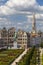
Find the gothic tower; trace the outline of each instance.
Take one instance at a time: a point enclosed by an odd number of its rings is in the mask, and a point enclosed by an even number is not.
[[[36,33],[36,23],[35,18],[35,14],[33,14],[33,18],[32,25],[32,32],[35,33]]]
[[[35,18],[35,14],[33,14],[33,18],[32,25],[32,33],[35,34],[36,32],[36,23]]]
[[[30,45],[33,45],[31,46],[36,45],[36,23],[35,18],[35,14],[33,14],[32,26],[32,30],[30,38]]]
[[[41,39],[38,33],[37,34],[36,25],[35,14],[33,14],[33,18],[32,25],[32,31],[30,37],[30,46],[35,46],[33,45],[38,46],[39,46],[40,42],[41,44]]]

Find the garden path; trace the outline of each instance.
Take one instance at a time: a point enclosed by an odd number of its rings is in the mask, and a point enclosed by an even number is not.
[[[18,65],[16,63],[20,61],[25,54],[26,54],[28,49],[24,49],[26,50],[17,58],[15,60],[11,65]]]

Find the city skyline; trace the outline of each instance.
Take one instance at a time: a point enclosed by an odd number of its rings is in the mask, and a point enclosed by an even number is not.
[[[32,1],[28,0],[17,0],[19,1],[15,0],[16,1],[12,0],[0,0],[0,28],[5,27],[7,28],[15,26],[14,27],[17,29],[22,29],[26,31],[31,31],[32,29],[32,23],[33,19],[32,21],[33,11],[35,13],[36,23],[37,30],[41,30],[42,32],[43,28],[43,2],[42,4],[43,1],[41,0],[42,1],[38,0],[30,0]]]

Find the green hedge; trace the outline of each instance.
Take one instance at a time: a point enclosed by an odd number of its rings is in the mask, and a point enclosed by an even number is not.
[[[41,42],[40,47],[43,48],[43,42]]]
[[[37,53],[37,49],[35,49],[31,60],[30,63],[30,65],[37,65],[37,59],[36,61]]]

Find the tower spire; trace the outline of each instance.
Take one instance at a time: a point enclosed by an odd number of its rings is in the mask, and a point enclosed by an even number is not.
[[[35,14],[33,12],[33,16],[32,27],[32,32],[35,33],[36,33],[36,23],[35,18]]]

